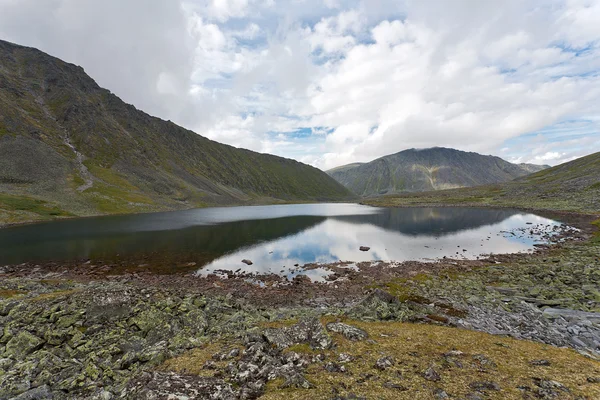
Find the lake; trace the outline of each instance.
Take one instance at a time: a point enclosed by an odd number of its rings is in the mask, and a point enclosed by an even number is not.
[[[428,261],[441,258],[474,259],[490,253],[510,253],[531,251],[535,244],[544,244],[560,223],[534,214],[505,209],[473,208],[378,208],[353,204],[303,204],[241,207],[209,208],[160,213],[100,217],[65,220],[0,229],[0,265],[30,262],[89,260],[156,265],[173,272],[185,267],[201,275],[221,270],[278,274],[290,277],[304,273],[318,274],[319,270],[305,271],[297,267],[311,263],[355,262],[376,260],[395,261],[415,260]],[[242,263],[243,259],[252,260],[252,266]],[[360,251],[361,246],[369,247],[369,251]]]

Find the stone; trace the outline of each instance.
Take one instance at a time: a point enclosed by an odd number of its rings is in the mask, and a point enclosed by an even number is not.
[[[489,381],[476,381],[478,382],[473,382],[469,384],[470,388],[479,392],[492,391],[500,391],[501,389],[499,385],[497,383]]]
[[[12,398],[12,400],[40,400],[53,399],[54,397],[48,385],[44,385],[30,390]]]
[[[252,261],[247,259],[243,259],[241,262],[247,265],[253,265],[253,262]]]
[[[323,326],[316,318],[301,321],[293,326],[276,329],[266,329],[263,334],[267,342],[275,346],[280,349],[284,349],[296,344],[308,343],[314,349],[327,349],[331,347],[332,343],[332,339],[326,332]]]
[[[497,366],[496,363],[483,354],[477,354],[473,356],[473,359],[478,363],[480,368],[485,370],[486,369],[490,368],[494,369],[498,367]]]
[[[329,362],[324,365],[324,369],[329,372],[332,373],[344,373],[347,371],[345,366],[333,362]]]
[[[361,251],[365,252],[370,250],[370,247],[364,246],[360,246],[359,250],[360,248],[360,252]]]
[[[395,362],[393,358],[389,356],[384,356],[386,357],[379,358],[376,362],[374,366],[374,368],[375,368],[382,371],[387,369],[393,366]]]
[[[559,317],[568,318],[574,318],[592,321],[590,322],[600,323],[600,313],[589,312],[567,309],[551,308],[547,308],[543,310],[543,314],[546,318],[555,319]]]
[[[282,388],[290,388],[309,389],[314,387],[301,373],[295,373],[289,376],[281,387]]]
[[[569,389],[560,383],[555,381],[538,378],[533,378],[534,383],[537,387],[535,391],[539,398],[546,399],[550,399],[559,398],[565,393],[570,392]]]
[[[423,377],[427,380],[431,381],[436,382],[441,380],[441,376],[439,374],[433,367],[428,367],[423,373]]]
[[[340,353],[338,356],[338,362],[342,363],[346,363],[354,361],[354,357],[346,353]]]
[[[400,391],[406,391],[409,389],[399,384],[397,384],[390,382],[385,382],[383,385],[384,388],[397,390]]]
[[[529,364],[533,366],[549,366],[551,365],[550,361],[543,359],[539,359],[541,360],[531,360]]]
[[[343,335],[347,339],[355,341],[359,341],[367,339],[369,336],[367,332],[359,328],[343,323],[338,322],[336,323],[327,323],[326,327],[328,331],[338,333]]]
[[[44,343],[41,339],[33,335],[27,331],[22,331],[12,338],[6,345],[5,355],[12,357],[16,359],[23,359],[27,355],[40,348]]]

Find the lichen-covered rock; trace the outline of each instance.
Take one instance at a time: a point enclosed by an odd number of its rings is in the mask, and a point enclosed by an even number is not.
[[[382,371],[392,367],[394,365],[395,361],[392,357],[388,356],[384,356],[386,357],[382,357],[377,360],[374,366],[375,368]]]
[[[212,400],[216,399],[223,400],[235,400],[239,398],[231,385],[221,379],[215,378],[201,377],[193,375],[183,375],[172,373],[155,372],[151,374],[146,373],[132,381],[123,392],[124,398],[133,398],[141,400],[145,400],[165,398],[174,399],[185,399]]]
[[[343,323],[335,322],[337,323],[327,323],[326,327],[328,331],[337,333],[341,334],[345,337],[350,340],[358,341],[367,339],[369,336],[367,332],[359,328]]]
[[[423,377],[427,380],[431,381],[436,382],[441,380],[441,376],[439,374],[433,367],[428,367],[423,373]]]
[[[44,342],[39,338],[35,336],[27,331],[22,331],[10,339],[6,345],[5,356],[10,357],[16,359],[23,359],[27,355],[38,349],[42,346]]]
[[[37,387],[21,394],[13,398],[12,400],[42,400],[53,399],[54,397],[50,389],[47,385],[42,385],[44,386]]]
[[[380,289],[376,289],[364,299],[346,312],[347,316],[353,319],[368,321],[395,320],[408,320],[416,314],[408,304],[400,302],[398,298]]]
[[[284,349],[296,344],[306,343],[315,349],[326,349],[330,347],[332,343],[332,339],[327,333],[321,323],[316,318],[312,318],[301,321],[293,326],[276,329],[274,328],[265,330],[264,335],[268,342],[280,349]]]

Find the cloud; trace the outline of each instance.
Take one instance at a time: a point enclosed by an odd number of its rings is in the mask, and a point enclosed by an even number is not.
[[[509,160],[556,164],[600,149],[600,116],[597,109],[600,91],[600,2],[588,0],[508,0],[493,6],[476,0],[443,1],[345,0],[276,2],[271,0],[109,0],[101,2],[90,0],[0,0],[0,37],[37,48],[82,66],[98,83],[147,112],[179,123],[205,136],[236,146],[292,157],[325,169],[351,162],[366,161],[411,147],[447,146],[499,155]]]

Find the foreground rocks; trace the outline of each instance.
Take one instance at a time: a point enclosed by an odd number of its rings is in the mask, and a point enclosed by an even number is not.
[[[103,398],[118,395],[127,387],[128,381],[140,371],[159,365],[166,359],[203,343],[210,337],[250,333],[259,322],[276,318],[267,311],[260,311],[225,298],[206,298],[200,295],[179,296],[154,288],[139,289],[126,284],[110,283],[70,284],[66,290],[43,293],[49,288],[38,282],[19,281],[19,286],[28,290],[31,297],[0,301],[0,399],[8,399],[24,393],[30,393],[28,398],[41,391],[51,390],[57,398],[67,398],[78,393],[97,394]],[[326,340],[326,335],[319,339],[317,333],[307,332],[315,341]],[[285,310],[277,310],[279,317],[285,316]]]
[[[16,267],[17,277],[5,275],[0,284],[0,399],[66,399],[163,398],[252,399],[273,391],[304,391],[311,396],[327,387],[325,398],[364,398],[369,390],[408,399],[420,388],[435,398],[485,398],[499,392],[503,398],[582,398],[580,390],[600,395],[600,370],[587,363],[577,384],[566,384],[558,372],[566,363],[535,350],[528,359],[516,358],[525,372],[520,385],[507,386],[494,378],[506,366],[506,360],[488,356],[490,348],[497,348],[495,341],[477,353],[470,353],[470,343],[453,342],[455,330],[424,343],[429,331],[418,330],[418,337],[389,327],[412,331],[415,326],[464,328],[496,335],[505,357],[511,357],[511,345],[499,339],[508,337],[575,349],[585,356],[568,355],[571,363],[600,357],[600,243],[564,244],[561,249],[528,256],[498,258],[476,264],[458,264],[455,271],[447,265],[436,273],[413,273],[407,278],[383,280],[376,289],[366,278],[379,267],[372,265],[348,272],[348,284],[361,291],[334,290],[332,286],[295,282],[284,289],[289,293],[296,291],[312,305],[268,306],[231,296],[209,295],[197,290],[178,290],[139,279],[113,277],[96,281],[71,281],[55,275],[26,278]],[[202,360],[200,373],[164,368],[168,361],[224,339],[224,349]],[[265,299],[281,296],[281,287],[253,289]],[[312,293],[335,293],[335,302],[313,297]],[[442,338],[450,343],[445,349],[432,351]],[[473,378],[457,384],[453,383],[472,374]],[[188,276],[175,282],[194,282]]]

